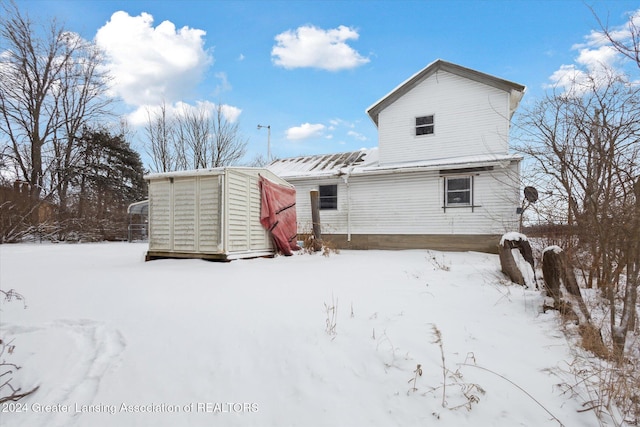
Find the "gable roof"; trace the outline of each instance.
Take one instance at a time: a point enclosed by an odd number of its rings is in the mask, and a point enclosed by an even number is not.
[[[502,90],[511,94],[511,115],[515,111],[526,89],[524,85],[519,84],[455,64],[438,59],[427,66],[403,82],[389,93],[372,105],[366,111],[377,127],[378,125],[378,116],[381,111],[401,97],[430,76],[441,70]]]

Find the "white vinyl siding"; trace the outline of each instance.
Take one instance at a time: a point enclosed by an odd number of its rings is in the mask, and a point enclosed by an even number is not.
[[[221,228],[221,217],[219,208],[221,201],[221,193],[220,188],[222,176],[213,176],[211,177],[204,177],[200,178],[200,193],[198,211],[199,215],[198,232],[198,248],[202,251],[218,251],[221,247],[221,238],[220,234]]]
[[[381,164],[386,164],[454,157],[493,154],[508,154],[509,112],[510,97],[509,93],[484,84],[443,71],[439,71],[427,78],[380,112],[378,119],[378,133]],[[434,114],[437,119],[437,129],[432,135],[416,135],[416,118]]]
[[[210,171],[194,171],[192,176],[185,172],[178,172],[174,174],[158,174],[149,176],[150,213],[150,227],[149,250],[167,253],[175,252],[179,253],[226,254],[231,259],[236,257],[265,255],[273,252],[273,246],[269,232],[263,228],[260,222],[261,195],[258,183],[260,174],[281,185],[288,185],[286,181],[282,180],[266,169],[244,168],[223,168]]]
[[[173,186],[173,249],[179,251],[192,251],[196,250],[195,227],[196,229],[196,182],[195,178],[188,178],[186,179],[175,179]]]
[[[348,178],[349,189],[342,179],[333,181],[338,185],[338,191],[345,196],[340,198],[337,211],[320,211],[323,233],[340,234],[436,234],[500,234],[512,229],[517,223],[516,208],[518,204],[517,163],[505,169],[481,172],[473,176],[474,205],[453,209],[446,209],[444,202],[444,177],[437,171],[371,175],[353,175]],[[311,228],[311,217],[309,191],[318,187],[319,183],[312,179],[289,180],[297,189],[298,232],[308,232]],[[321,184],[328,184],[327,179]]]
[[[228,247],[230,251],[244,251],[249,249],[249,238],[250,234],[249,219],[249,199],[246,194],[249,190],[249,183],[246,176],[231,175],[226,178],[228,179],[227,186],[228,214]]]
[[[172,247],[171,237],[172,217],[171,203],[172,195],[172,185],[167,179],[166,181],[159,181],[149,186],[150,216],[149,221],[150,227],[149,240],[151,249],[167,250]]]

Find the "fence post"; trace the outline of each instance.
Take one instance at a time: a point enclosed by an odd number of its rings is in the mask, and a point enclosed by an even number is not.
[[[313,251],[320,251],[322,247],[321,224],[320,220],[319,205],[319,190],[311,190],[310,193],[311,207],[312,219],[313,241]]]

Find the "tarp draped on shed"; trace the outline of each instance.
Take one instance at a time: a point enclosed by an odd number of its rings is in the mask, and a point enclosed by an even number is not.
[[[270,231],[276,246],[279,251],[286,255],[292,255],[292,251],[301,249],[297,244],[296,189],[284,186],[275,183],[261,176],[260,175],[259,184],[261,191],[261,207],[260,222],[266,229]]]

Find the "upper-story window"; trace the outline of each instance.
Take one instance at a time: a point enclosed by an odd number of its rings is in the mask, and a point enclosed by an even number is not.
[[[429,116],[416,117],[415,124],[416,122],[416,136],[434,134],[434,115],[427,115]]]
[[[328,209],[335,210],[338,206],[338,200],[337,202],[338,194],[337,185],[319,185],[319,209],[323,210]]]

